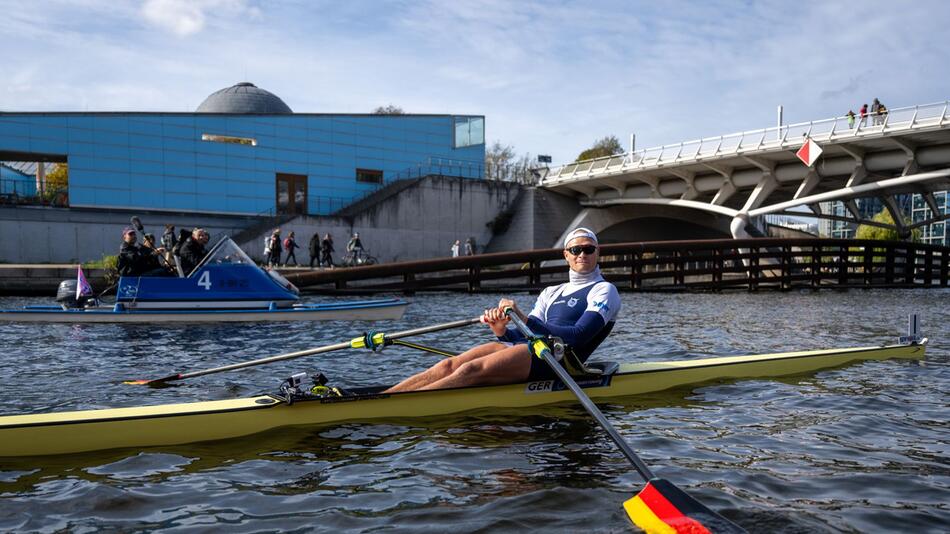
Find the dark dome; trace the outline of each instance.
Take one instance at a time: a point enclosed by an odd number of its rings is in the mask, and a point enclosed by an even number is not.
[[[200,113],[225,113],[248,114],[289,114],[294,112],[277,96],[248,82],[242,82],[233,86],[222,89],[211,94],[199,105],[196,111]]]

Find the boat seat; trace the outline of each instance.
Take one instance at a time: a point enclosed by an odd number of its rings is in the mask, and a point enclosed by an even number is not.
[[[581,362],[571,350],[566,350],[562,359],[562,363],[569,374],[574,377],[597,376],[602,376],[614,374],[619,368],[619,363],[615,362],[595,362],[587,363]]]

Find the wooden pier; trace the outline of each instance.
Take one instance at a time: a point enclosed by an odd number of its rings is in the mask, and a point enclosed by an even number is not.
[[[891,241],[801,238],[791,239],[756,238],[742,240],[728,239],[607,244],[601,247],[601,268],[606,278],[626,291],[655,291],[790,290],[794,289],[947,287],[950,276],[950,247]],[[525,251],[394,263],[369,266],[286,273],[287,278],[304,291],[319,293],[354,293],[442,291],[489,292],[516,291],[536,291],[551,284],[567,281],[567,269],[560,249],[541,249]]]

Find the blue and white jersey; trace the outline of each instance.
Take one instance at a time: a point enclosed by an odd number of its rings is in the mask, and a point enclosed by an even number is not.
[[[573,281],[547,288],[541,293],[528,317],[527,326],[537,335],[552,335],[560,338],[573,349],[574,353],[584,362],[611,331],[621,307],[619,292],[614,285],[604,280],[597,271],[582,281]],[[525,338],[517,331],[510,329],[500,339],[506,341],[520,341]]]

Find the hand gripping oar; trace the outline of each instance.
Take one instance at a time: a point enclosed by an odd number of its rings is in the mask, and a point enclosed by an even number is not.
[[[668,481],[656,476],[608,421],[599,409],[557,360],[543,339],[535,335],[510,307],[504,313],[529,340],[529,347],[533,355],[542,359],[550,366],[557,376],[574,394],[587,411],[607,433],[647,483],[638,495],[626,501],[624,507],[629,517],[637,526],[650,533],[745,533],[745,530],[708,508]]]
[[[346,342],[295,352],[272,356],[256,360],[244,362],[203,370],[169,375],[158,379],[125,381],[124,384],[137,385],[158,385],[200,376],[228,371],[275,362],[351,348],[373,348],[385,345],[387,341],[475,324],[479,322],[481,318],[474,318],[403,331],[391,334],[379,333],[370,333]]]

